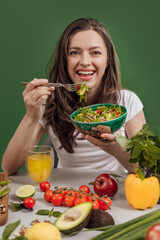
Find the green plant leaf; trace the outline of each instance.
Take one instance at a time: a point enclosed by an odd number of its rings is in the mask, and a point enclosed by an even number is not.
[[[42,209],[40,210],[39,210],[35,213],[38,215],[49,215],[50,211],[46,209]]]
[[[131,148],[132,146],[132,141],[129,139],[125,137],[120,134],[117,134],[116,138],[117,142],[123,147],[126,148]]]
[[[58,211],[54,211],[52,214],[54,218],[55,217],[58,218],[62,213]]]
[[[22,209],[22,208],[21,204],[17,203],[14,203],[13,201],[9,203],[13,206],[14,211],[16,212]]]
[[[8,240],[9,237],[12,233],[17,227],[20,223],[20,220],[17,221],[6,226],[3,232],[2,237],[3,240]]]
[[[160,159],[160,148],[156,147],[158,146],[151,145],[149,146],[148,147],[148,151],[151,156],[152,157],[158,159]]]
[[[142,148],[138,145],[134,146],[131,152],[131,157],[132,159],[136,159],[141,153],[142,152]]]

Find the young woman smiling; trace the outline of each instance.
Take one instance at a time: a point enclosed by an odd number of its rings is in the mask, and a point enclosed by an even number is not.
[[[65,29],[58,42],[55,54],[50,61],[48,82],[56,82],[64,84],[69,83],[78,83],[86,80],[89,91],[87,97],[87,103],[79,103],[78,95],[74,92],[69,92],[62,88],[52,88],[44,86],[48,79],[34,79],[27,85],[23,93],[24,100],[26,108],[26,113],[10,142],[3,156],[2,163],[2,167],[5,172],[12,174],[25,164],[25,151],[31,145],[37,145],[46,131],[48,132],[58,156],[59,160],[58,167],[71,168],[91,168],[104,170],[124,172],[125,171],[133,172],[136,166],[129,163],[129,155],[117,142],[115,138],[115,134],[103,133],[101,136],[107,140],[105,141],[86,135],[83,135],[76,130],[70,119],[70,114],[79,107],[81,106],[99,103],[117,103],[125,106],[128,111],[127,119],[124,125],[120,130],[121,133],[129,138],[135,135],[136,131],[140,130],[145,122],[143,110],[143,105],[135,93],[121,88],[120,78],[118,57],[108,31],[102,23],[94,19],[88,18],[83,18],[73,22]],[[45,110],[41,105],[46,101]]]

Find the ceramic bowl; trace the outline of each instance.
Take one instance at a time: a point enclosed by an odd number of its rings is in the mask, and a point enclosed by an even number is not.
[[[97,107],[103,106],[107,106],[110,107],[114,105],[116,107],[120,106],[123,113],[123,115],[111,120],[99,122],[93,122],[89,123],[77,121],[73,118],[81,112],[78,110],[74,111],[71,115],[70,118],[72,122],[79,131],[85,134],[87,134],[95,137],[99,137],[102,132],[111,132],[111,133],[115,132],[121,128],[124,123],[126,119],[127,113],[127,109],[123,106],[117,104],[113,104],[103,103],[101,104],[99,104],[91,105],[83,108],[88,108],[90,107],[93,111],[97,109]],[[93,129],[91,128],[95,127],[98,129]]]

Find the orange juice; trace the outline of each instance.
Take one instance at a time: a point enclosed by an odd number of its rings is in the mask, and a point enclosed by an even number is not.
[[[31,178],[33,180],[36,182],[39,182],[46,181],[50,176],[52,168],[52,157],[51,155],[36,153],[38,154],[34,154],[30,155],[27,157],[27,161],[28,171]]]

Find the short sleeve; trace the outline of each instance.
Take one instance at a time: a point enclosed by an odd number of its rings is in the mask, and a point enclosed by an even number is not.
[[[139,97],[133,92],[128,90],[121,90],[121,97],[120,104],[126,107],[127,111],[127,113],[126,122],[130,121],[135,115],[143,109],[143,104]]]

